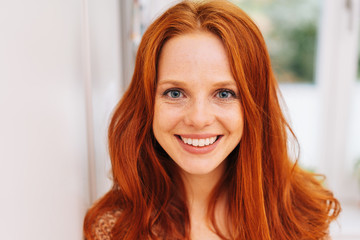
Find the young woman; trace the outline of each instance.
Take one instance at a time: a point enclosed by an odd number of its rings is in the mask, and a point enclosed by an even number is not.
[[[235,239],[252,240],[327,239],[329,223],[336,218],[340,210],[339,203],[314,175],[301,169],[289,156],[287,141],[293,134],[280,109],[278,98],[278,87],[272,71],[269,58],[263,38],[257,27],[245,13],[235,6],[225,1],[190,2],[184,1],[169,9],[152,24],[145,33],[138,50],[132,82],[116,109],[109,127],[109,150],[112,164],[113,188],[89,210],[85,218],[84,227],[85,238],[89,240],[120,239],[132,240],[147,239]]]

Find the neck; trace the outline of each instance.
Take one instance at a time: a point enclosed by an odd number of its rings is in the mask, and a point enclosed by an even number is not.
[[[223,163],[210,173],[202,175],[196,175],[182,172],[182,176],[186,192],[191,225],[191,239],[199,239],[199,235],[201,240],[205,238],[218,239],[217,235],[214,233],[214,229],[208,218],[207,211],[209,203],[209,198],[214,188],[220,180],[225,170],[225,164]],[[225,215],[226,197],[221,195],[216,204],[214,215],[217,223],[222,232],[226,234],[227,232],[227,228],[225,219]]]
[[[225,164],[223,163],[211,172],[206,174],[191,174],[184,172],[181,174],[184,184],[190,211],[194,210],[199,211],[199,210],[206,211],[208,204],[210,195],[216,185],[220,180],[225,170]]]

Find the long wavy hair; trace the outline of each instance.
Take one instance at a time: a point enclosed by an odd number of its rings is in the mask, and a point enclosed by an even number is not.
[[[296,144],[296,139],[281,110],[278,97],[278,86],[273,74],[269,57],[263,37],[256,25],[241,9],[226,1],[183,1],[167,10],[149,26],[143,37],[138,50],[132,82],[115,109],[108,131],[109,152],[112,164],[113,188],[94,205],[85,216],[84,227],[85,238],[91,239],[92,226],[98,217],[107,212],[117,210],[121,211],[112,230],[113,239],[135,240],[144,239],[189,239],[191,227],[184,186],[175,164],[157,142],[152,131],[155,93],[157,85],[157,66],[161,50],[166,41],[179,35],[199,31],[207,31],[217,35],[222,41],[226,50],[232,73],[240,93],[244,114],[244,128],[241,142],[228,157],[225,173],[212,192],[208,207],[208,217],[218,236],[225,240],[225,233],[221,232],[216,221],[214,212],[218,197],[226,191],[227,197],[227,220],[230,239],[254,239],[258,240],[281,239],[324,239],[328,234],[329,223],[336,218],[340,210],[340,205],[329,190],[325,189],[321,180],[315,175],[301,169],[288,154],[288,139],[292,138]]]

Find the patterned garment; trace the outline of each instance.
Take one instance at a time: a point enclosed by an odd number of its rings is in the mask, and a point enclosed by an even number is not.
[[[92,238],[94,240],[111,240],[112,238],[111,232],[116,222],[116,221],[120,214],[120,211],[110,211],[99,217],[98,218],[93,227],[93,231]]]

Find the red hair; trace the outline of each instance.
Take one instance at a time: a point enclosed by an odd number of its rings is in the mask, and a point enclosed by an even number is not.
[[[109,149],[112,166],[113,188],[89,210],[85,218],[84,231],[86,239],[93,239],[93,229],[100,216],[115,210],[121,211],[111,232],[113,239],[135,240],[142,239],[189,239],[191,228],[183,183],[174,163],[156,141],[152,131],[158,60],[161,49],[168,39],[179,35],[196,31],[208,31],[217,35],[222,41],[227,52],[232,73],[237,84],[242,102],[244,114],[244,130],[241,142],[228,157],[225,174],[212,192],[208,209],[208,216],[217,234],[225,239],[224,235],[217,226],[214,211],[218,197],[223,193],[227,192],[227,219],[231,239],[255,239],[260,240],[277,239],[324,239],[328,234],[329,223],[336,218],[340,211],[339,203],[314,175],[301,169],[289,158],[287,139],[292,136],[296,139],[281,111],[278,98],[278,87],[272,71],[269,56],[262,36],[258,28],[244,12],[234,5],[225,1],[216,1],[196,2],[184,1],[169,9],[150,25],[143,37],[138,50],[133,78],[131,84],[114,112],[108,131]]]

